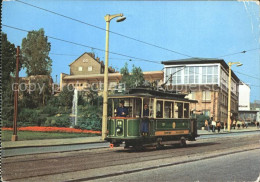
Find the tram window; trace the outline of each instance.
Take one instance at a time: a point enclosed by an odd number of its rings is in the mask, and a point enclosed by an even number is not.
[[[189,118],[189,103],[184,103],[184,118]]]
[[[157,101],[156,108],[156,118],[162,118],[163,116],[163,101]]]
[[[171,114],[172,106],[172,102],[165,102],[164,109],[164,118],[172,118]]]
[[[133,112],[133,117],[140,117],[141,115],[141,111],[142,107],[141,109],[142,102],[140,98],[135,98],[137,99],[133,99],[133,109],[134,107]]]
[[[174,118],[183,118],[183,103],[177,102],[175,104],[175,109],[174,107],[175,111]]]

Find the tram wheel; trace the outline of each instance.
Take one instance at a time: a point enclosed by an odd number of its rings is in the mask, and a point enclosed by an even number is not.
[[[144,146],[140,145],[137,145],[133,146],[134,150],[139,151],[143,151],[145,149]]]
[[[187,143],[186,145],[186,140],[183,136],[180,141],[180,146],[182,147],[186,147]]]

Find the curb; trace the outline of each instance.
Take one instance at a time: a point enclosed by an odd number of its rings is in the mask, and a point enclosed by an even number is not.
[[[107,143],[107,141],[94,141],[92,142],[82,142],[72,143],[68,143],[62,144],[64,143],[58,144],[53,144],[39,145],[35,145],[19,146],[4,147],[0,147],[4,150],[5,149],[11,149],[24,148],[39,147],[48,147],[63,146],[72,145],[87,144],[103,143]]]
[[[253,132],[258,131],[260,132],[260,130],[256,129],[257,130],[242,131],[227,132],[216,133],[218,132],[212,133],[213,132],[209,133],[201,134],[197,133],[200,135],[213,135],[226,134],[239,133]]]
[[[83,144],[87,144],[104,143],[109,143],[106,141],[94,141],[90,142],[81,142],[71,143],[67,143],[63,144],[63,143],[58,144],[54,144],[38,145],[34,145],[20,146],[16,146],[4,147],[2,146],[3,144],[1,143],[1,149],[12,149],[23,148],[40,147],[44,147],[61,146],[76,145]],[[198,135],[202,136],[203,135],[215,135],[224,134],[241,133],[252,132],[259,131],[260,133],[260,130],[252,130],[250,131],[237,131],[233,132],[217,133],[208,133],[202,134],[198,133]]]

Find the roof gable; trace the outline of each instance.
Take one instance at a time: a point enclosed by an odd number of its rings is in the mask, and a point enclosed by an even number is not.
[[[79,59],[86,55],[93,60],[94,60],[98,63],[101,64],[101,61],[100,63],[99,58],[95,59],[95,55],[92,53],[88,53],[86,52],[84,53],[71,63],[68,65],[70,66],[79,60],[81,60]]]

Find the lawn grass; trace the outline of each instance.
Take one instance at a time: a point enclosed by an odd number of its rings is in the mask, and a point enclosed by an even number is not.
[[[17,133],[19,142],[20,141],[29,140],[47,139],[54,139],[71,138],[82,137],[99,136],[96,134],[78,133],[70,133],[52,132],[46,132],[28,131],[18,131]],[[12,138],[13,131],[5,130],[3,131],[2,129],[1,136],[1,140],[4,141],[11,141],[11,136]]]

